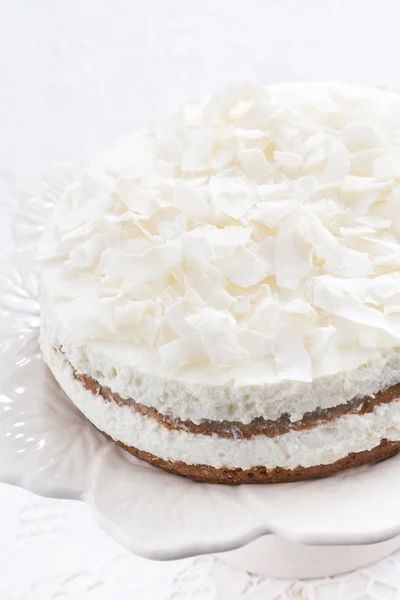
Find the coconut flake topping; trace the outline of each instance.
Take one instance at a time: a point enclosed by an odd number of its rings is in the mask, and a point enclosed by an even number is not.
[[[139,132],[104,156],[88,164],[57,205],[39,254],[42,290],[60,321],[79,344],[102,340],[134,345],[143,350],[143,365],[152,364],[166,376],[179,378],[184,373],[216,370],[234,378],[244,373],[257,373],[257,380],[288,380],[308,382],[319,376],[357,367],[400,347],[400,96],[386,91],[334,84],[295,84],[265,87],[254,84],[234,84],[226,88],[205,105],[188,105]]]

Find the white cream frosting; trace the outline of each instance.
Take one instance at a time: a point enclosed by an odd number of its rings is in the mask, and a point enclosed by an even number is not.
[[[190,105],[142,130],[106,155],[89,163],[58,204],[40,249],[40,285],[43,307],[57,339],[78,358],[77,369],[96,368],[90,357],[103,357],[103,363],[129,365],[135,372],[179,388],[197,387],[198,413],[211,419],[214,388],[228,399],[221,404],[231,407],[231,414],[246,419],[276,410],[270,406],[262,410],[263,399],[235,407],[235,394],[249,387],[293,397],[292,417],[312,409],[300,400],[313,397],[338,382],[338,405],[350,393],[358,394],[357,382],[368,380],[372,390],[374,381],[396,383],[400,378],[400,96],[390,92],[338,84],[293,84],[265,87],[253,84],[231,85],[204,105]],[[117,375],[106,377],[115,391],[132,392],[133,388],[115,389]]]
[[[346,403],[356,397],[373,396],[379,391],[398,383],[400,376],[400,353],[387,354],[365,366],[316,379],[312,384],[292,381],[281,381],[270,383],[236,385],[232,382],[223,383],[199,382],[194,383],[184,380],[168,379],[153,373],[146,372],[134,365],[138,354],[131,346],[113,342],[84,344],[78,343],[68,335],[51,310],[42,301],[41,324],[41,345],[45,356],[48,348],[62,348],[65,355],[78,372],[86,374],[126,399],[132,399],[141,404],[156,408],[160,413],[199,423],[204,419],[238,421],[246,424],[259,417],[276,421],[282,414],[289,414],[292,421],[300,420],[305,413]],[[347,352],[347,362],[351,365],[351,353]]]
[[[191,433],[181,430],[169,430],[151,417],[141,415],[128,406],[120,406],[112,402],[107,402],[100,396],[96,396],[84,388],[80,382],[73,378],[71,369],[62,357],[47,346],[45,353],[46,360],[62,388],[86,417],[100,430],[107,433],[115,440],[152,454],[165,460],[182,461],[188,464],[198,464],[207,465],[217,468],[237,468],[248,469],[254,466],[263,466],[271,469],[278,467],[293,469],[298,466],[307,467],[330,464],[354,452],[366,451],[378,446],[382,439],[400,441],[400,398],[390,403],[377,406],[373,412],[362,415],[353,414],[340,417],[331,423],[323,424],[310,430],[292,431],[277,437],[257,436],[251,439],[224,439],[215,435],[209,436]]]

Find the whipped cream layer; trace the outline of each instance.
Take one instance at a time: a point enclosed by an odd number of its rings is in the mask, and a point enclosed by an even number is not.
[[[78,360],[71,359],[78,370],[95,369],[91,356],[102,356],[104,364],[128,365],[138,374],[178,387],[199,386],[195,399],[205,411],[213,402],[211,390],[216,389],[235,413],[235,395],[248,386],[264,390],[270,386],[284,395],[310,398],[337,380],[344,396],[358,390],[355,381],[378,379],[392,384],[400,381],[399,357],[400,337],[400,96],[391,92],[337,84],[293,84],[265,87],[254,84],[238,84],[227,87],[207,103],[186,106],[143,129],[105,155],[89,163],[58,204],[40,248],[39,279],[43,306],[57,338]],[[256,411],[247,398],[248,409],[240,407],[246,420]],[[389,363],[390,377],[382,374]],[[113,381],[102,381],[114,390]]]
[[[294,469],[298,466],[307,467],[331,464],[351,453],[372,450],[384,439],[395,441],[400,441],[400,398],[390,403],[377,406],[373,412],[362,415],[347,415],[309,430],[291,431],[278,437],[257,436],[250,440],[224,439],[215,435],[209,436],[168,429],[151,417],[141,415],[128,406],[120,406],[113,402],[109,402],[85,389],[73,376],[71,366],[57,353],[48,347],[45,353],[46,361],[63,389],[80,411],[100,430],[110,435],[113,439],[166,460],[181,461],[189,465],[200,464],[220,468],[236,468],[249,469],[255,466],[264,466],[271,469],[275,468]]]
[[[284,414],[288,414],[293,422],[302,419],[305,413],[345,404],[355,398],[372,397],[378,392],[398,383],[400,379],[400,353],[389,353],[361,367],[318,378],[312,383],[289,381],[278,381],[274,383],[246,384],[237,385],[233,382],[219,383],[198,380],[195,384],[189,381],[165,378],[154,373],[146,372],[135,366],[135,353],[129,345],[111,342],[94,342],[82,345],[71,338],[43,299],[41,303],[41,346],[45,358],[51,348],[61,349],[66,358],[79,374],[87,375],[104,386],[126,399],[132,399],[141,404],[154,408],[160,413],[201,424],[204,418],[213,421],[239,421],[246,424],[259,417],[269,420],[277,420]],[[347,357],[351,365],[351,354]]]

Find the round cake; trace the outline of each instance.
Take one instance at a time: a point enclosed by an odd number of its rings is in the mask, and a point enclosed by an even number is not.
[[[248,83],[230,85],[205,103],[187,105],[154,122],[102,156],[88,163],[57,204],[38,251],[38,274],[41,309],[41,347],[45,361],[70,399],[100,431],[132,454],[156,466],[201,481],[237,484],[279,482],[318,477],[385,458],[400,451],[400,96],[389,91],[339,84],[289,84],[269,86]]]

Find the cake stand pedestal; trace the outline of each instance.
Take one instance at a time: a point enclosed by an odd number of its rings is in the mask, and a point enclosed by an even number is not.
[[[289,579],[303,579],[318,578],[337,575],[364,567],[383,558],[400,548],[400,536],[390,540],[370,545],[336,546],[306,546],[286,540],[274,535],[267,535],[239,549],[217,554],[220,560],[234,567],[267,577]]]

